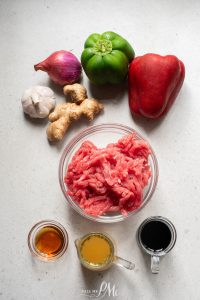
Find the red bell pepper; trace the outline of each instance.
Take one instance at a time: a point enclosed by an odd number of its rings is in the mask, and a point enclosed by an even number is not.
[[[172,105],[180,90],[184,80],[185,72],[185,68],[183,62],[179,60],[176,56],[172,55],[162,56],[155,54],[150,53],[136,58],[132,61],[129,67],[129,105],[131,112],[140,115],[150,118],[155,119],[160,117],[167,113]]]

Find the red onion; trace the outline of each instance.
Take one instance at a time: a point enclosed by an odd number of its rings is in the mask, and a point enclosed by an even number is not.
[[[43,61],[33,66],[36,71],[41,70],[47,72],[50,77],[55,83],[60,85],[71,84],[77,81],[79,78],[81,74],[82,68],[80,63],[76,57],[75,55],[70,52],[64,50],[60,50],[53,53]]]

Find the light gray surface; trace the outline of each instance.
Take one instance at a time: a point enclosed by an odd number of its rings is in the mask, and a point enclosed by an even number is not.
[[[0,221],[0,300],[45,300],[86,299],[81,293],[82,289],[98,289],[103,280],[116,286],[118,293],[117,299],[158,300],[179,299],[200,299],[200,287],[199,283],[200,269],[199,251],[200,245],[199,220],[200,204],[200,162],[199,157],[200,99],[200,1],[159,1],[117,1],[112,0],[94,1],[90,0],[64,1],[6,1],[0,1],[0,88],[1,92],[0,145],[0,184],[1,194]],[[33,65],[43,59],[52,52],[60,49],[73,50],[74,54],[80,57],[84,41],[91,32],[103,32],[107,30],[113,30],[126,37],[134,47],[137,55],[152,52],[163,54],[174,54],[184,61],[186,68],[186,79],[179,97],[165,119],[159,122],[133,120],[129,112],[126,89],[120,88],[104,90],[92,88],[84,74],[83,82],[89,89],[89,94],[104,99],[105,112],[96,118],[94,124],[113,121],[131,126],[142,133],[150,142],[158,157],[160,173],[157,189],[150,203],[137,215],[122,223],[110,225],[97,224],[84,219],[75,213],[66,204],[58,183],[58,166],[59,158],[66,143],[80,130],[87,127],[88,123],[84,120],[73,125],[63,142],[56,146],[49,146],[45,134],[46,122],[34,123],[24,118],[21,107],[20,97],[25,89],[36,84],[50,85],[46,73],[34,71]],[[91,273],[80,268],[72,240],[91,230],[107,231],[118,243],[118,254],[135,262],[136,268],[134,272],[115,267],[102,274]],[[169,218],[175,224],[178,234],[177,244],[171,253],[162,260],[160,274],[156,276],[149,273],[149,260],[144,257],[138,248],[135,238],[136,230],[142,220],[151,215],[162,215]],[[27,247],[27,234],[32,225],[38,221],[47,218],[56,219],[64,225],[69,233],[70,242],[67,254],[63,260],[48,264],[33,261]],[[57,102],[64,101],[61,90],[50,83],[57,94]],[[105,299],[112,298],[105,295]]]

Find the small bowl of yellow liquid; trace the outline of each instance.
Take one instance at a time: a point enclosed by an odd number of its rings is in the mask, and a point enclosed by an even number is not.
[[[116,248],[113,241],[107,234],[98,232],[93,232],[85,235],[79,239],[75,239],[75,244],[77,251],[78,257],[82,265],[88,269],[95,271],[102,271],[108,269],[114,263],[129,270],[133,270],[135,266],[132,262],[126,260],[120,257],[116,256]]]

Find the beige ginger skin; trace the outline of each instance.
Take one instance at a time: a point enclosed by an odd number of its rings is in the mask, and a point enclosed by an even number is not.
[[[92,98],[92,99],[84,99],[80,105],[78,105],[75,103],[64,103],[57,105],[55,109],[49,116],[49,121],[52,122],[48,127],[47,130],[47,136],[49,141],[54,142],[58,141],[62,139],[69,126],[73,120],[78,120],[82,115],[86,116],[89,120],[93,120],[96,114],[97,114],[103,109],[103,105],[96,100]]]
[[[79,104],[83,102],[87,97],[87,93],[86,89],[83,85],[76,83],[72,85],[68,85],[64,86],[63,90],[64,94],[65,95],[70,97],[72,102]]]

